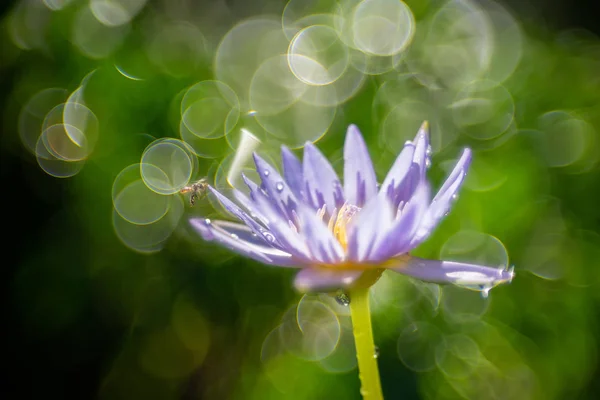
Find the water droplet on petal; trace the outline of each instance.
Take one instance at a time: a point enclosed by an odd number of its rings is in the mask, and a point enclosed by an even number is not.
[[[207,226],[210,226],[212,223],[210,219],[206,218],[205,221],[204,221]]]
[[[458,199],[458,193],[457,195],[456,193],[452,195],[451,198],[454,202],[455,201]]]
[[[379,350],[378,346],[375,346],[374,349],[374,356],[372,356],[376,359],[378,358],[380,353]]]
[[[276,185],[276,189],[278,192],[282,192],[284,188],[284,186],[282,182],[278,182]]]
[[[410,140],[406,140],[408,141],[405,141],[404,146],[411,145],[414,143]]]
[[[481,291],[481,295],[484,299],[488,298],[491,287],[488,286],[488,287],[483,288]]]
[[[239,239],[239,236],[237,234],[233,233],[230,235],[233,239]]]
[[[431,166],[431,161],[429,157],[428,156],[425,160],[425,164],[426,168],[430,168]]]
[[[349,306],[350,302],[351,302],[350,298],[345,292],[340,290],[340,291],[337,292],[335,298],[338,304],[345,307]]]
[[[274,243],[275,242],[275,238],[274,235],[267,231],[262,231],[264,232],[261,232],[265,240],[270,243]]]
[[[268,170],[264,170],[263,174],[264,174],[265,177],[268,177],[270,173],[270,171]]]
[[[432,152],[432,146],[430,145],[428,145],[426,150],[426,154],[427,156],[431,156]]]

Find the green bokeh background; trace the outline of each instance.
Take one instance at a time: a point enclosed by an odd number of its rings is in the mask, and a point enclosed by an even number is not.
[[[260,358],[264,340],[280,323],[285,312],[303,297],[292,288],[293,271],[262,266],[199,240],[183,219],[162,252],[142,255],[125,246],[113,231],[111,190],[115,177],[126,166],[139,162],[143,149],[155,138],[178,136],[172,110],[179,92],[197,82],[215,78],[211,58],[221,37],[236,23],[249,16],[281,12],[286,2],[187,2],[191,16],[219,7],[227,8],[226,17],[199,28],[207,40],[207,55],[191,68],[185,58],[166,69],[147,61],[142,44],[144,37],[137,23],[149,15],[161,15],[161,2],[150,2],[134,20],[123,44],[109,56],[93,60],[72,45],[70,25],[84,1],[75,1],[51,15],[40,47],[20,49],[10,36],[10,6],[1,21],[2,169],[4,224],[4,277],[6,369],[4,389],[13,398],[191,399],[360,399],[356,368],[343,373],[329,373],[316,362],[304,361],[289,354],[266,361]],[[514,125],[502,143],[492,145],[459,132],[455,142],[433,155],[430,176],[436,188],[446,174],[445,162],[456,159],[461,146],[474,148],[474,168],[456,206],[430,240],[415,253],[436,259],[447,240],[460,230],[471,229],[500,239],[517,274],[512,283],[493,290],[487,311],[479,318],[450,323],[407,278],[394,278],[395,288],[373,316],[384,393],[388,399],[596,399],[600,394],[598,375],[600,251],[598,192],[600,149],[600,39],[591,32],[574,29],[582,20],[567,20],[569,9],[531,3],[516,8],[513,14],[527,36],[519,66],[504,83],[515,104]],[[18,138],[18,113],[30,97],[44,88],[63,87],[71,93],[91,70],[96,70],[86,90],[86,102],[100,122],[100,140],[81,171],[71,178],[58,179],[43,172]],[[381,144],[381,119],[372,101],[383,83],[397,78],[396,72],[370,77],[359,93],[340,107],[330,128],[318,145],[339,170],[345,126],[356,123],[364,133],[381,180],[396,155]],[[397,343],[401,333],[415,321],[426,321],[438,327],[450,344],[470,337],[467,347],[459,345],[449,363],[419,373],[406,366],[398,356]],[[584,137],[566,131],[550,139],[539,117],[557,110],[587,124]],[[122,55],[131,56],[144,80],[125,79],[113,66]],[[407,1],[418,22],[440,5],[437,1]],[[224,216],[206,199],[193,209],[186,206],[186,215]],[[199,160],[198,175],[212,178],[223,157]],[[581,150],[564,165],[556,159],[579,146]],[[468,353],[474,342],[478,350],[474,361]],[[555,22],[547,27],[539,13]],[[423,346],[424,358],[435,346]],[[231,153],[223,141],[222,155]]]

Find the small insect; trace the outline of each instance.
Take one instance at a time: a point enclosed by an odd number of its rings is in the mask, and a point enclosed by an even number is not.
[[[207,193],[208,187],[208,182],[207,178],[202,178],[194,183],[188,186],[183,187],[179,193],[183,194],[187,193],[191,193],[190,198],[190,206],[194,206],[197,200],[202,197]]]

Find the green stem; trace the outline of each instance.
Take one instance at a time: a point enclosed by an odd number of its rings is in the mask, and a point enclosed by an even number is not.
[[[376,352],[374,344],[369,306],[369,287],[358,287],[350,291],[350,308],[358,363],[359,375],[361,386],[360,392],[364,400],[383,400],[378,368]]]

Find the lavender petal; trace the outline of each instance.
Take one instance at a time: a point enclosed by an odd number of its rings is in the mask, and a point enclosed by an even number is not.
[[[354,125],[350,125],[347,131],[344,148],[344,192],[346,200],[349,204],[355,205],[361,207],[372,197],[377,194],[377,183],[375,171],[367,148],[363,138],[358,128]]]
[[[301,270],[295,277],[294,285],[299,292],[331,292],[340,289],[344,289],[350,287],[361,277],[363,271],[359,270],[349,270],[330,268],[309,267]]]
[[[466,173],[471,161],[471,153],[470,149],[465,149],[459,160],[453,170],[432,201],[423,219],[423,221],[413,241],[413,246],[417,245],[427,238],[443,217],[448,213],[457,194],[463,183]]]
[[[235,252],[241,255],[246,256],[263,263],[276,266],[291,267],[298,267],[298,265],[290,254],[269,246],[266,246],[262,239],[256,237],[252,231],[244,225],[225,221],[211,221],[207,219],[195,218],[191,218],[190,223],[195,230],[199,232],[203,239],[207,241],[216,241]]]
[[[303,198],[302,192],[303,186],[303,175],[302,164],[289,148],[283,145],[281,147],[281,153],[284,177],[291,190],[299,199]]]
[[[452,284],[469,289],[480,291],[487,293],[492,288],[500,284],[510,282],[515,274],[512,269],[503,269],[451,261],[429,260],[410,256],[408,257],[402,257],[389,261],[390,265],[387,267],[397,272],[406,275],[428,282],[444,284]],[[397,266],[392,265],[396,262]]]
[[[338,208],[343,204],[344,200],[341,183],[331,165],[322,153],[311,142],[307,142],[304,149],[303,170],[303,175],[306,201],[315,209],[319,209],[325,205],[330,216],[335,208]]]
[[[276,238],[268,230],[252,218],[234,203],[211,186],[209,186],[210,191],[214,194],[223,206],[251,229],[251,231],[270,245],[281,249],[281,246],[276,239],[271,241],[271,238]]]
[[[304,239],[311,255],[313,259],[317,262],[325,264],[334,264],[343,261],[344,257],[344,251],[339,242],[321,219],[315,214],[313,210],[306,206],[302,205],[298,209],[297,217],[300,227],[299,226],[300,233]]]
[[[254,153],[254,160],[259,174],[261,178],[264,188],[268,195],[270,200],[275,207],[280,210],[281,214],[286,217],[287,221],[293,219],[293,211],[297,208],[298,201],[292,191],[276,169],[269,164],[256,153]]]
[[[351,261],[362,262],[368,261],[373,259],[372,255],[378,244],[381,239],[386,237],[392,226],[395,214],[393,206],[386,196],[376,196],[370,200],[355,218],[355,221],[352,221],[349,234],[348,257]]]
[[[412,243],[414,237],[426,212],[429,203],[430,195],[430,185],[425,181],[423,181],[409,202],[398,211],[398,215],[394,221],[392,227],[388,230],[386,234],[376,245],[376,247],[371,254],[371,261],[383,261],[399,254],[405,253],[409,251],[413,248]]]
[[[418,165],[413,163],[413,158],[415,151],[415,145],[411,142],[407,142],[403,149],[394,162],[382,184],[379,193],[380,196],[387,196],[390,201],[397,207],[400,202],[407,199],[407,195],[410,191],[409,187],[413,186],[412,182],[418,182]]]

